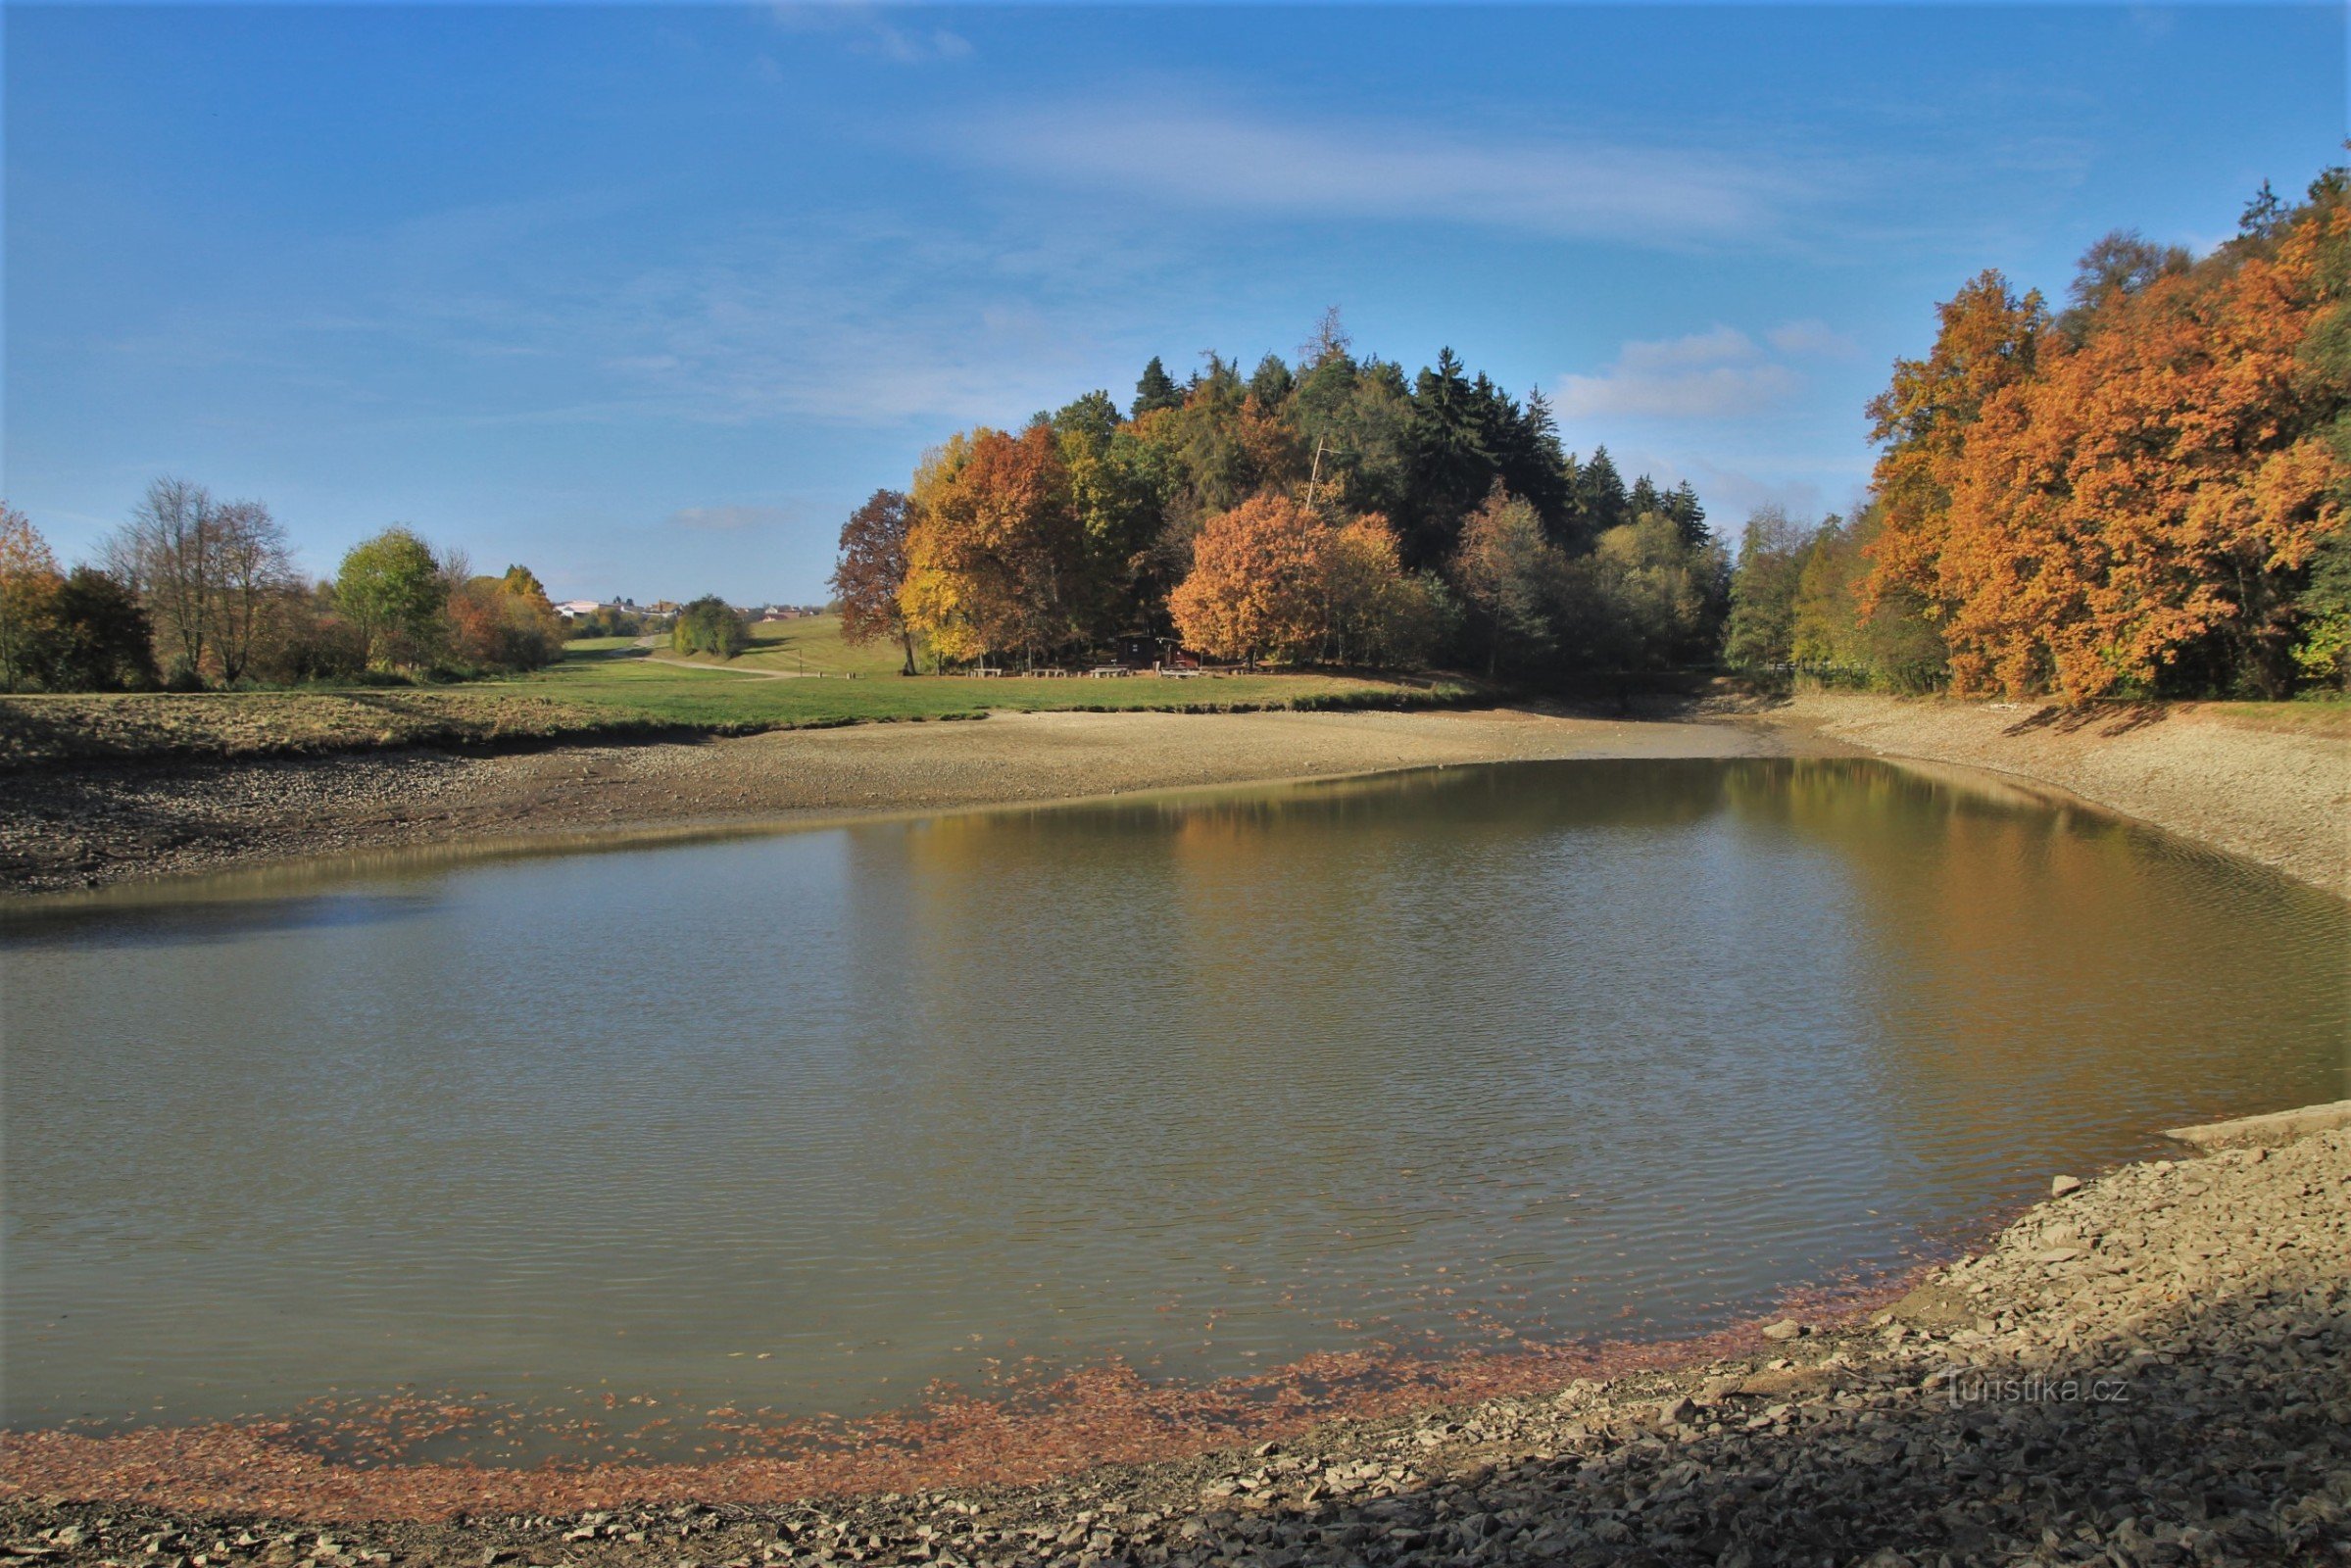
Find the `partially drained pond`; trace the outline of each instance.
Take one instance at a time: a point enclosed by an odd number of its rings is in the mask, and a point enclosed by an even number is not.
[[[792,1423],[914,1409],[941,1382],[978,1393],[1118,1366],[1142,1389],[1372,1375],[1386,1362],[1702,1334],[1755,1318],[1796,1290],[1890,1277],[2071,1172],[2147,1152],[2161,1126],[2344,1097],[2351,917],[2328,897],[2110,817],[1865,760],[1516,763],[1332,785],[895,821],[664,849],[417,868],[202,896],[22,907],[0,923],[5,1071],[5,1422],[116,1429],[367,1409],[411,1413],[412,1453],[505,1459],[712,1455]]]

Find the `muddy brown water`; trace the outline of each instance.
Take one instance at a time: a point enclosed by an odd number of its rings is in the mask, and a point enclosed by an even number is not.
[[[2350,912],[2340,901],[2151,830],[1969,779],[1843,760],[1523,762],[1349,782],[948,815],[614,853],[280,877],[16,907],[0,923],[6,1201],[0,1329],[8,1426],[176,1424],[465,1397],[477,1410],[420,1446],[488,1460],[723,1448],[736,1422],[903,1410],[941,1383],[976,1391],[1116,1361],[1166,1383],[1262,1373],[1318,1350],[1444,1354],[1703,1333],[1761,1314],[1796,1288],[1884,1277],[1954,1246],[2050,1180],[2148,1152],[2160,1127],[2351,1095]]]

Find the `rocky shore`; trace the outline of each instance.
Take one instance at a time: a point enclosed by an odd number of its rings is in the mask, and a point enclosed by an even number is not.
[[[500,843],[575,845],[998,804],[1040,802],[1126,792],[1319,777],[1461,763],[1581,757],[1715,757],[1843,754],[1841,745],[1758,726],[1627,721],[1508,710],[1435,712],[998,713],[980,722],[878,723],[686,743],[576,744],[531,753],[474,757],[425,749],[336,756],[140,764],[64,764],[11,774],[0,787],[0,895],[70,890],[323,857]]]
[[[1384,1421],[1337,1424],[1250,1449],[1094,1471],[1035,1486],[716,1505],[688,1501],[513,1517],[319,1522],[173,1509],[44,1466],[42,1446],[19,1442],[0,1470],[0,1549],[20,1562],[172,1568],[571,1564],[581,1568],[824,1568],[848,1563],[967,1568],[1246,1565],[1795,1564],[2096,1563],[2118,1565],[2351,1562],[2351,1131],[2336,1129],[2256,1147],[2131,1165],[2083,1183],[2069,1176],[1979,1251],[1931,1273],[1893,1306],[1845,1323],[1774,1322],[1740,1354]]]
[[[2094,710],[1815,694],[1787,702],[1677,702],[1645,716],[1525,709],[1419,712],[998,713],[979,723],[882,723],[685,743],[570,743],[536,752],[482,757],[419,748],[333,756],[139,763],[64,762],[12,772],[0,794],[0,898],[338,856],[529,841],[574,844],[1123,792],[1320,777],[1413,767],[1539,759],[1879,755],[1991,771],[2066,793],[2259,861],[2338,894],[2351,896],[2351,719],[2312,709],[2264,721],[2222,704]]]

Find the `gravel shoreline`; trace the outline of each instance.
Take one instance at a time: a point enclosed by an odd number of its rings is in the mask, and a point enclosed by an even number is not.
[[[2351,1562],[2351,1131],[2333,1129],[2285,1144],[2129,1165],[2082,1184],[2070,1177],[1979,1251],[1929,1274],[1894,1305],[1853,1321],[1769,1325],[1750,1351],[1383,1421],[1335,1423],[1287,1441],[1153,1465],[1111,1466],[1041,1485],[716,1506],[691,1500],[512,1517],[307,1523],[137,1500],[115,1475],[72,1476],[62,1451],[20,1437],[0,1469],[0,1551],[21,1561],[170,1568],[574,1564],[579,1568],[824,1568],[845,1563],[968,1568],[1479,1564],[2076,1563],[2148,1565]]]
[[[2351,896],[2351,732],[2342,725],[2267,726],[2195,706],[2067,712],[2056,708],[1815,694],[1790,701],[1684,704],[1639,719],[1520,709],[1432,712],[1001,713],[977,723],[884,723],[686,743],[565,746],[519,754],[474,757],[428,750],[158,765],[71,765],[18,772],[0,790],[0,898],[391,851],[482,846],[618,844],[681,833],[754,830],[873,814],[1071,799],[1124,792],[1331,777],[1424,766],[1545,759],[1876,755],[2000,773],[2062,792],[2247,858],[2342,896]]]
[[[1002,712],[980,722],[881,723],[688,743],[583,745],[482,758],[420,750],[335,757],[146,765],[67,765],[13,775],[0,790],[0,895],[69,890],[383,851],[492,844],[617,844],[686,831],[749,830],[873,814],[1062,800],[1125,792],[1329,777],[1427,766],[1539,759],[1847,755],[1840,743],[1750,725],[1616,720],[1493,709],[1487,711],[1176,713]]]

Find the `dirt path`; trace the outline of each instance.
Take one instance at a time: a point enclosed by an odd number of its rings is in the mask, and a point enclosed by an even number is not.
[[[825,672],[700,663],[676,656],[654,652],[648,656],[649,661],[668,668],[761,679],[808,679],[823,678]]]

